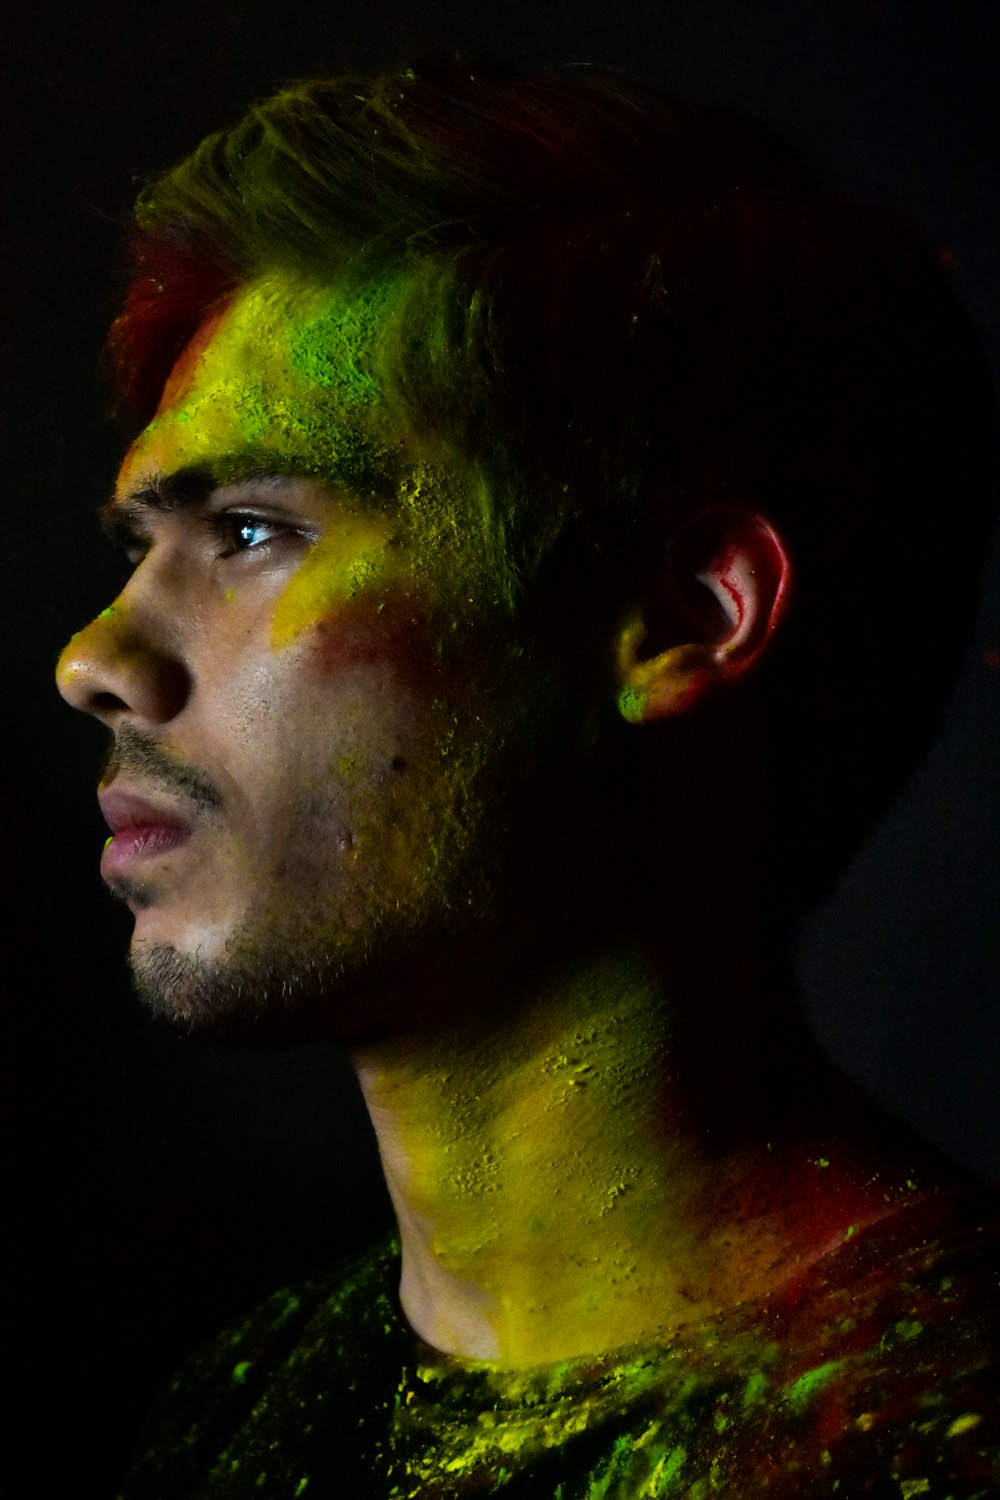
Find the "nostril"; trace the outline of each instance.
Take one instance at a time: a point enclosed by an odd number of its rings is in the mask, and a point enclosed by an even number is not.
[[[128,706],[123,700],[112,693],[104,691],[99,691],[89,695],[86,707],[88,711],[98,717],[105,718],[127,711]]]

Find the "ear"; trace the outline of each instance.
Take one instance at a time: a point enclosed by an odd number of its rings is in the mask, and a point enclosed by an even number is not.
[[[674,536],[659,597],[634,610],[620,631],[617,644],[619,710],[630,723],[650,722],[683,712],[718,686],[738,679],[753,669],[767,648],[787,606],[791,579],[789,557],[773,525],[753,509],[721,504],[699,512]],[[653,621],[666,620],[667,641],[657,640]]]

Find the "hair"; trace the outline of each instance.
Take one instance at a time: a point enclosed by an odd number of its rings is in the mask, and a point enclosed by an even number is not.
[[[803,905],[824,892],[935,733],[973,614],[996,488],[996,402],[984,352],[939,263],[909,228],[883,213],[826,190],[789,147],[761,125],[729,111],[692,106],[610,72],[575,67],[529,76],[451,59],[431,59],[399,74],[301,83],[252,108],[237,126],[213,135],[139,196],[131,241],[132,279],[109,342],[120,391],[142,421],[151,415],[173,361],[206,315],[254,279],[279,272],[329,285],[399,275],[414,287],[398,354],[398,391],[424,429],[442,433],[487,479],[488,528],[499,591],[513,610],[547,599],[552,610],[623,599],[685,512],[712,500],[751,499],[784,537],[796,578],[793,606],[761,677],[770,758],[783,812],[772,851],[786,892]]]

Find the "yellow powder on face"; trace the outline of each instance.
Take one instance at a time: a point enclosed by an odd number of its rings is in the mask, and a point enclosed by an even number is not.
[[[392,283],[352,294],[271,280],[251,285],[200,329],[175,365],[156,417],[133,447],[122,473],[122,490],[140,487],[159,474],[206,467],[235,454],[243,467],[257,450],[265,470],[309,475],[326,484],[347,513],[333,518],[279,599],[269,635],[273,650],[284,650],[308,628],[335,613],[343,602],[393,584],[452,603],[460,614],[483,600],[481,506],[470,494],[470,477],[429,456],[394,408],[384,363],[386,330],[393,317]]]
[[[373,453],[384,449],[382,383],[374,364],[373,342],[381,300],[373,293],[359,301],[365,316],[351,316],[357,300],[273,278],[254,283],[201,326],[178,359],[167,382],[156,416],[130,450],[123,469],[148,474],[202,464],[221,454],[260,446],[272,461],[287,453],[291,472],[301,472],[304,466],[321,478],[326,471],[356,480],[359,494]]]
[[[284,650],[307,628],[336,613],[337,607],[364,591],[373,591],[393,568],[389,552],[393,529],[390,519],[377,513],[360,516],[347,516],[337,522],[312,549],[285,589],[277,603],[271,625],[270,644],[273,650]]]

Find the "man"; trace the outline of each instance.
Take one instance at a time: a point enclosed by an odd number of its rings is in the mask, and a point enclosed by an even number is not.
[[[953,1496],[997,1493],[996,1210],[992,1200],[831,1069],[799,1020],[785,959],[798,917],[823,894],[933,732],[973,601],[995,485],[994,399],[979,348],[933,261],[894,223],[823,192],[791,154],[759,127],[585,69],[529,78],[432,62],[402,76],[306,84],[263,104],[145,192],[138,207],[132,285],[111,339],[121,387],[141,420],[104,518],[136,565],[120,598],[71,643],[59,664],[62,693],[114,733],[100,796],[111,830],[102,873],[136,915],[131,959],[138,989],[156,1011],[206,1034],[334,1038],[351,1052],[378,1136],[401,1243],[269,1301],[177,1377],[127,1495]]]

